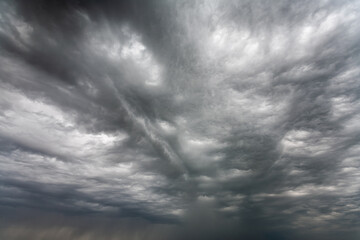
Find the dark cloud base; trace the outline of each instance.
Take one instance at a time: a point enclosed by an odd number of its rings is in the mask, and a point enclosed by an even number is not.
[[[360,143],[360,80],[360,4],[356,1],[234,1],[105,1],[2,0],[0,7],[0,239],[12,240],[19,239],[239,239],[270,240],[295,239],[359,239],[360,211]]]

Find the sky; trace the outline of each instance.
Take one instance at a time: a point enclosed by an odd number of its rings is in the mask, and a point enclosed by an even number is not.
[[[113,1],[109,0],[0,0],[0,239],[9,240],[161,240],[213,240],[217,239],[270,240],[336,239],[351,240],[360,239],[360,4],[358,0],[224,0],[220,1],[192,0]]]

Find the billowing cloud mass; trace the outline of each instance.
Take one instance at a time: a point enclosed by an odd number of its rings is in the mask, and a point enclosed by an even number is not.
[[[0,239],[12,240],[67,239],[79,240],[186,239],[250,239],[256,240],[315,239],[360,239],[360,2],[355,0],[311,0],[167,1],[112,1],[2,0],[0,7]]]

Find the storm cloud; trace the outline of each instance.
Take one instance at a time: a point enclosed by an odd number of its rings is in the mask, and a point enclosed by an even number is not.
[[[258,240],[309,239],[360,239],[360,6],[358,1],[303,0],[259,1],[236,0],[212,1],[110,1],[2,0],[0,7],[0,238],[9,240],[36,239],[250,239]]]

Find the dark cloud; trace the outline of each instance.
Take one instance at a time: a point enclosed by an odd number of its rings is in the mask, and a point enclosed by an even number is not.
[[[360,5],[354,1],[111,1],[20,1],[0,1],[0,239],[189,239],[359,239],[359,179],[360,127],[359,76]]]

